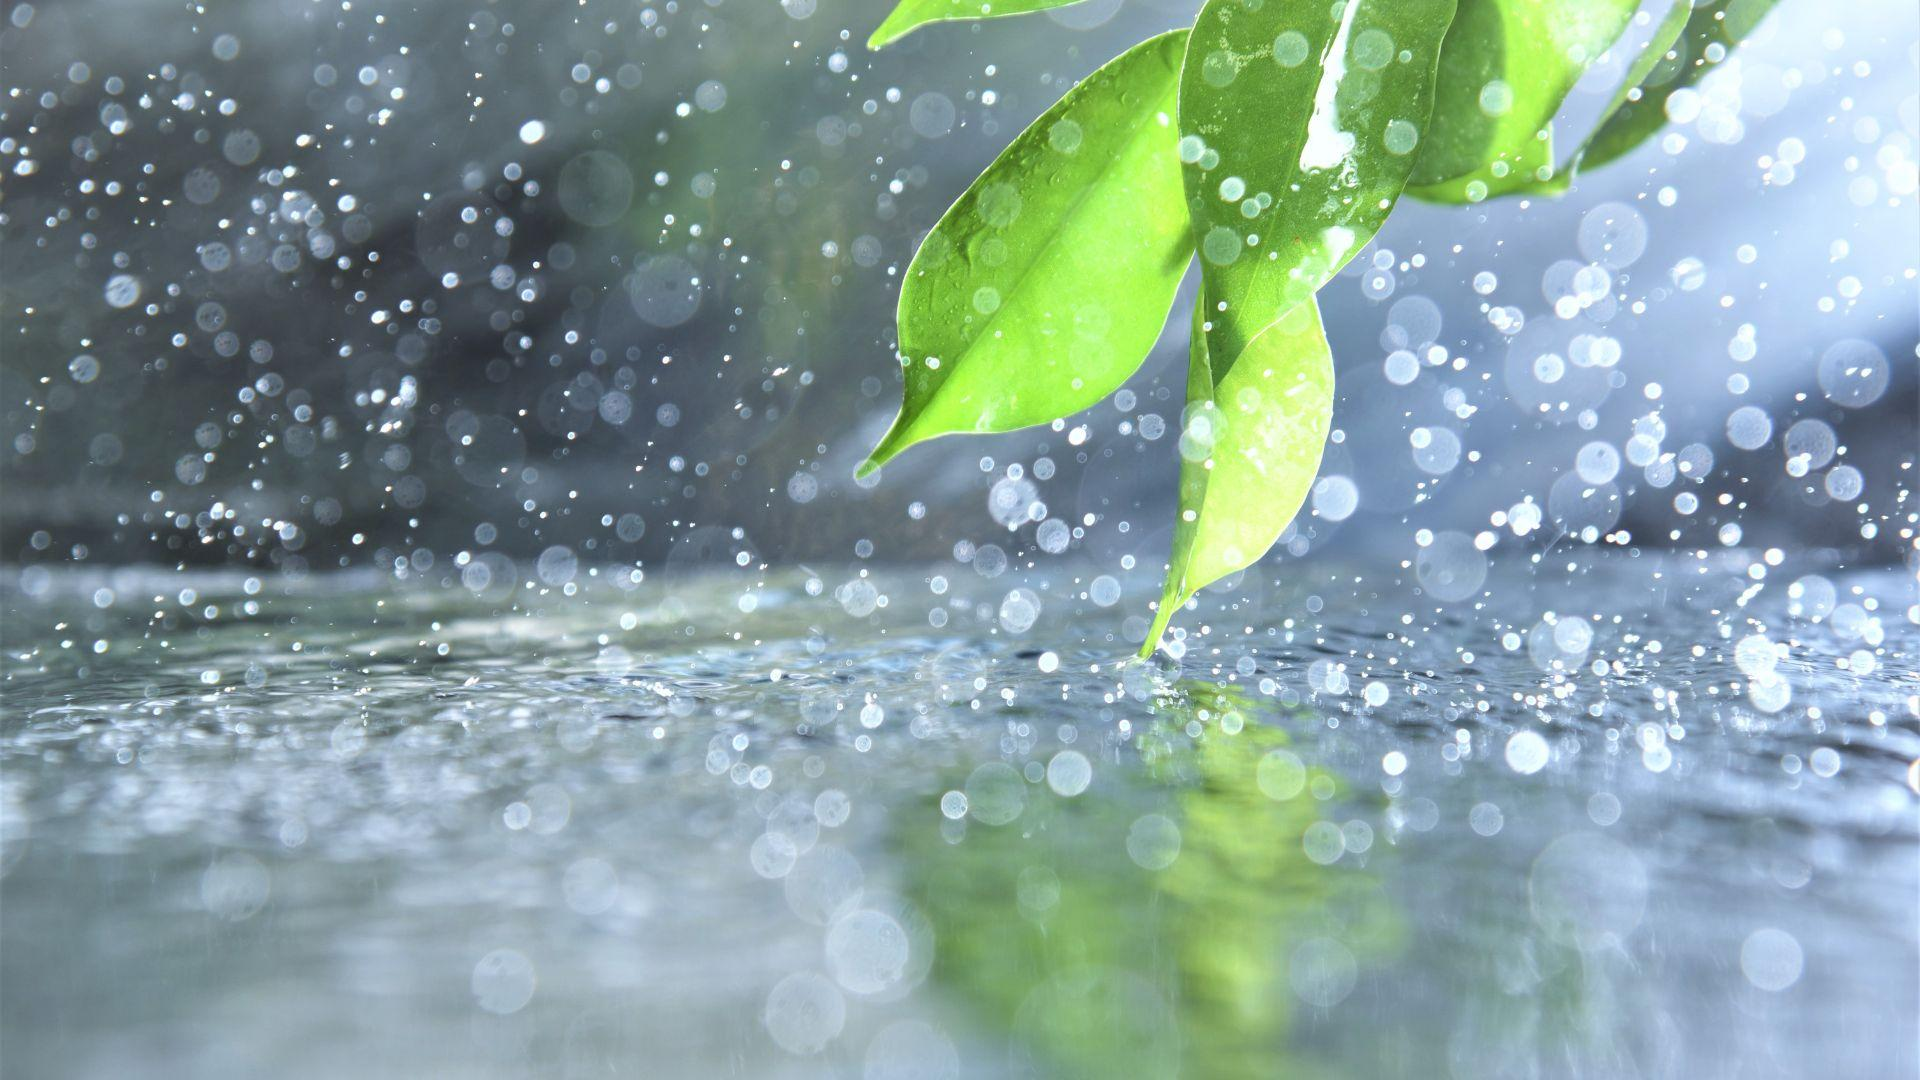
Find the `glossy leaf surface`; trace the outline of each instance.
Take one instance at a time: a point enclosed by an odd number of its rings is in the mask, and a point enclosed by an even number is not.
[[[1669,121],[1668,102],[1677,91],[1692,88],[1726,57],[1770,12],[1778,0],[1677,0],[1645,49],[1637,58],[1600,124],[1570,162],[1570,167],[1597,167],[1627,154]]]
[[[1669,123],[1669,101],[1677,91],[1689,90],[1738,45],[1776,4],[1777,0],[1675,0],[1629,67],[1625,77],[1590,134],[1547,179],[1513,178],[1488,193],[1518,192],[1550,195],[1565,192],[1578,169],[1602,166],[1630,152]],[[1437,201],[1462,201],[1458,198],[1438,198],[1424,189],[1414,194]]]
[[[1158,338],[1191,254],[1173,120],[1184,30],[1144,41],[1094,73],[1024,131],[941,218],[913,258],[902,287],[898,320],[905,381],[903,410],[862,469],[869,471],[915,443],[949,433],[1006,431],[1051,421],[1091,406],[1117,389],[1137,368]]]
[[[1197,317],[1193,328],[1185,421],[1179,444],[1182,457],[1179,508],[1167,579],[1160,607],[1141,655],[1151,654],[1172,615],[1200,588],[1260,561],[1300,508],[1317,473],[1332,417],[1334,375],[1331,357],[1315,301],[1309,299],[1254,336],[1237,360],[1217,382],[1208,356],[1204,324]]]
[[[881,49],[920,27],[931,23],[947,21],[967,21],[1029,13],[1071,5],[1081,0],[901,0],[868,40],[867,45],[870,49]]]
[[[1259,331],[1315,292],[1376,233],[1408,179],[1428,119],[1440,47],[1455,8],[1454,0],[1263,0],[1208,0],[1191,33],[1180,88],[1180,149],[1195,243],[1201,254],[1208,348],[1218,381]]]
[[[1638,0],[1461,0],[1439,56],[1437,87],[1427,131],[1409,181],[1410,194],[1437,202],[1475,201],[1549,177],[1554,167],[1550,122],[1581,75],[1625,30],[1638,6]]]

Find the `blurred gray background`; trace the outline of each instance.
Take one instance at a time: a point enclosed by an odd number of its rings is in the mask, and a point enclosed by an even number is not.
[[[1065,520],[1074,550],[1097,563],[1159,565],[1172,519],[1184,334],[1166,335],[1121,399],[1049,429],[916,448],[866,488],[850,475],[899,400],[891,318],[901,272],[925,229],[1017,130],[1085,74],[1138,38],[1191,20],[1193,3],[1098,0],[1048,14],[925,29],[880,55],[861,46],[886,5],[829,0],[319,5],[293,0],[184,7],[107,0],[5,5],[0,145],[0,556],[13,561],[223,563],[312,571],[345,564],[444,573],[459,552],[528,557],[561,545],[584,561],[644,564],[943,559],[959,541],[996,541],[1038,557],[1037,518]],[[1481,531],[1540,547],[1626,528],[1634,544],[1829,546],[1871,562],[1910,552],[1915,386],[1919,12],[1902,0],[1840,5],[1788,0],[1700,90],[1665,136],[1552,200],[1452,208],[1403,203],[1379,238],[1322,295],[1342,388],[1322,481],[1280,556],[1411,557],[1418,529]],[[1562,132],[1578,135],[1617,81],[1628,50],[1618,49],[1572,95]]]

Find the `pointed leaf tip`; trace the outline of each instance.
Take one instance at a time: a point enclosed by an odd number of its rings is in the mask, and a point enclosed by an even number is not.
[[[891,459],[895,452],[888,447],[893,435],[891,428],[887,435],[868,450],[865,456],[855,468],[856,478],[861,478],[877,469]]]
[[[855,469],[854,476],[855,480],[864,480],[875,473],[915,441],[907,437],[909,419],[903,412],[897,415],[886,431]]]
[[[1204,457],[1182,455],[1179,506],[1165,587],[1143,656],[1151,654],[1174,615],[1202,588],[1261,561],[1304,503],[1317,473],[1332,419],[1334,377],[1331,355],[1314,300],[1309,300],[1257,334],[1224,375],[1216,376],[1198,320],[1193,331],[1188,382],[1188,408],[1208,406],[1212,420]]]

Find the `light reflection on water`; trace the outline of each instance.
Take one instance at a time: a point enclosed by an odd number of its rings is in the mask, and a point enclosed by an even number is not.
[[[988,633],[999,598],[956,582],[946,629],[929,628],[918,574],[875,575],[890,604],[859,620],[797,578],[772,580],[751,617],[713,580],[500,599],[343,576],[245,588],[242,576],[61,575],[6,592],[2,928],[6,1061],[19,1075],[1280,1076],[1643,1076],[1896,1075],[1913,1069],[1916,1030],[1915,693],[1911,581],[1897,572],[1829,574],[1855,612],[1809,620],[1728,570],[1618,559],[1497,592],[1533,609],[1402,616],[1364,581],[1320,590],[1320,615],[1276,591],[1189,644],[1181,669],[1116,666],[1128,644],[1104,640],[1120,611],[1075,601],[1072,579],[1051,581],[1035,628],[1014,639]],[[1788,648],[1784,660],[1756,653],[1749,618]],[[1770,671],[1790,683],[1790,705],[1767,705]]]

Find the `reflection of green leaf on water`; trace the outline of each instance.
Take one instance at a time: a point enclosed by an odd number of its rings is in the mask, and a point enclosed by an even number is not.
[[[1472,903],[1476,914],[1423,941],[1423,967],[1454,973],[1455,1008],[1449,1020],[1448,1058],[1456,1076],[1643,1076],[1676,1074],[1669,979],[1649,978],[1640,927],[1647,915],[1648,869],[1622,839],[1599,832],[1564,831],[1536,853],[1525,874],[1512,873],[1511,853],[1501,854],[1490,846],[1473,845],[1456,853],[1454,873],[1473,883],[1471,895],[1434,895],[1436,910],[1453,910]]]
[[[1344,863],[1320,866],[1304,854],[1302,834],[1321,817],[1320,793],[1339,794],[1338,780],[1292,755],[1284,730],[1255,721],[1236,688],[1189,684],[1161,701],[1155,720],[1114,763],[1098,766],[1093,786],[1073,799],[1030,784],[1022,816],[999,828],[971,821],[962,841],[949,844],[926,818],[904,824],[899,838],[910,889],[935,925],[935,984],[970,1008],[985,1030],[1010,1032],[1017,1076],[1165,1076],[1222,1077],[1295,1075],[1305,1068],[1287,1048],[1292,1012],[1305,997],[1344,996],[1359,966],[1396,950],[1402,928],[1370,875]]]
[[[1497,1077],[1559,1075],[1604,1076],[1671,1075],[1674,1067],[1666,1056],[1671,1016],[1666,1003],[1628,953],[1616,947],[1588,952],[1523,931],[1503,938],[1477,941],[1470,955],[1449,959],[1450,970],[1473,973],[1461,990],[1448,1056],[1458,1075]]]

